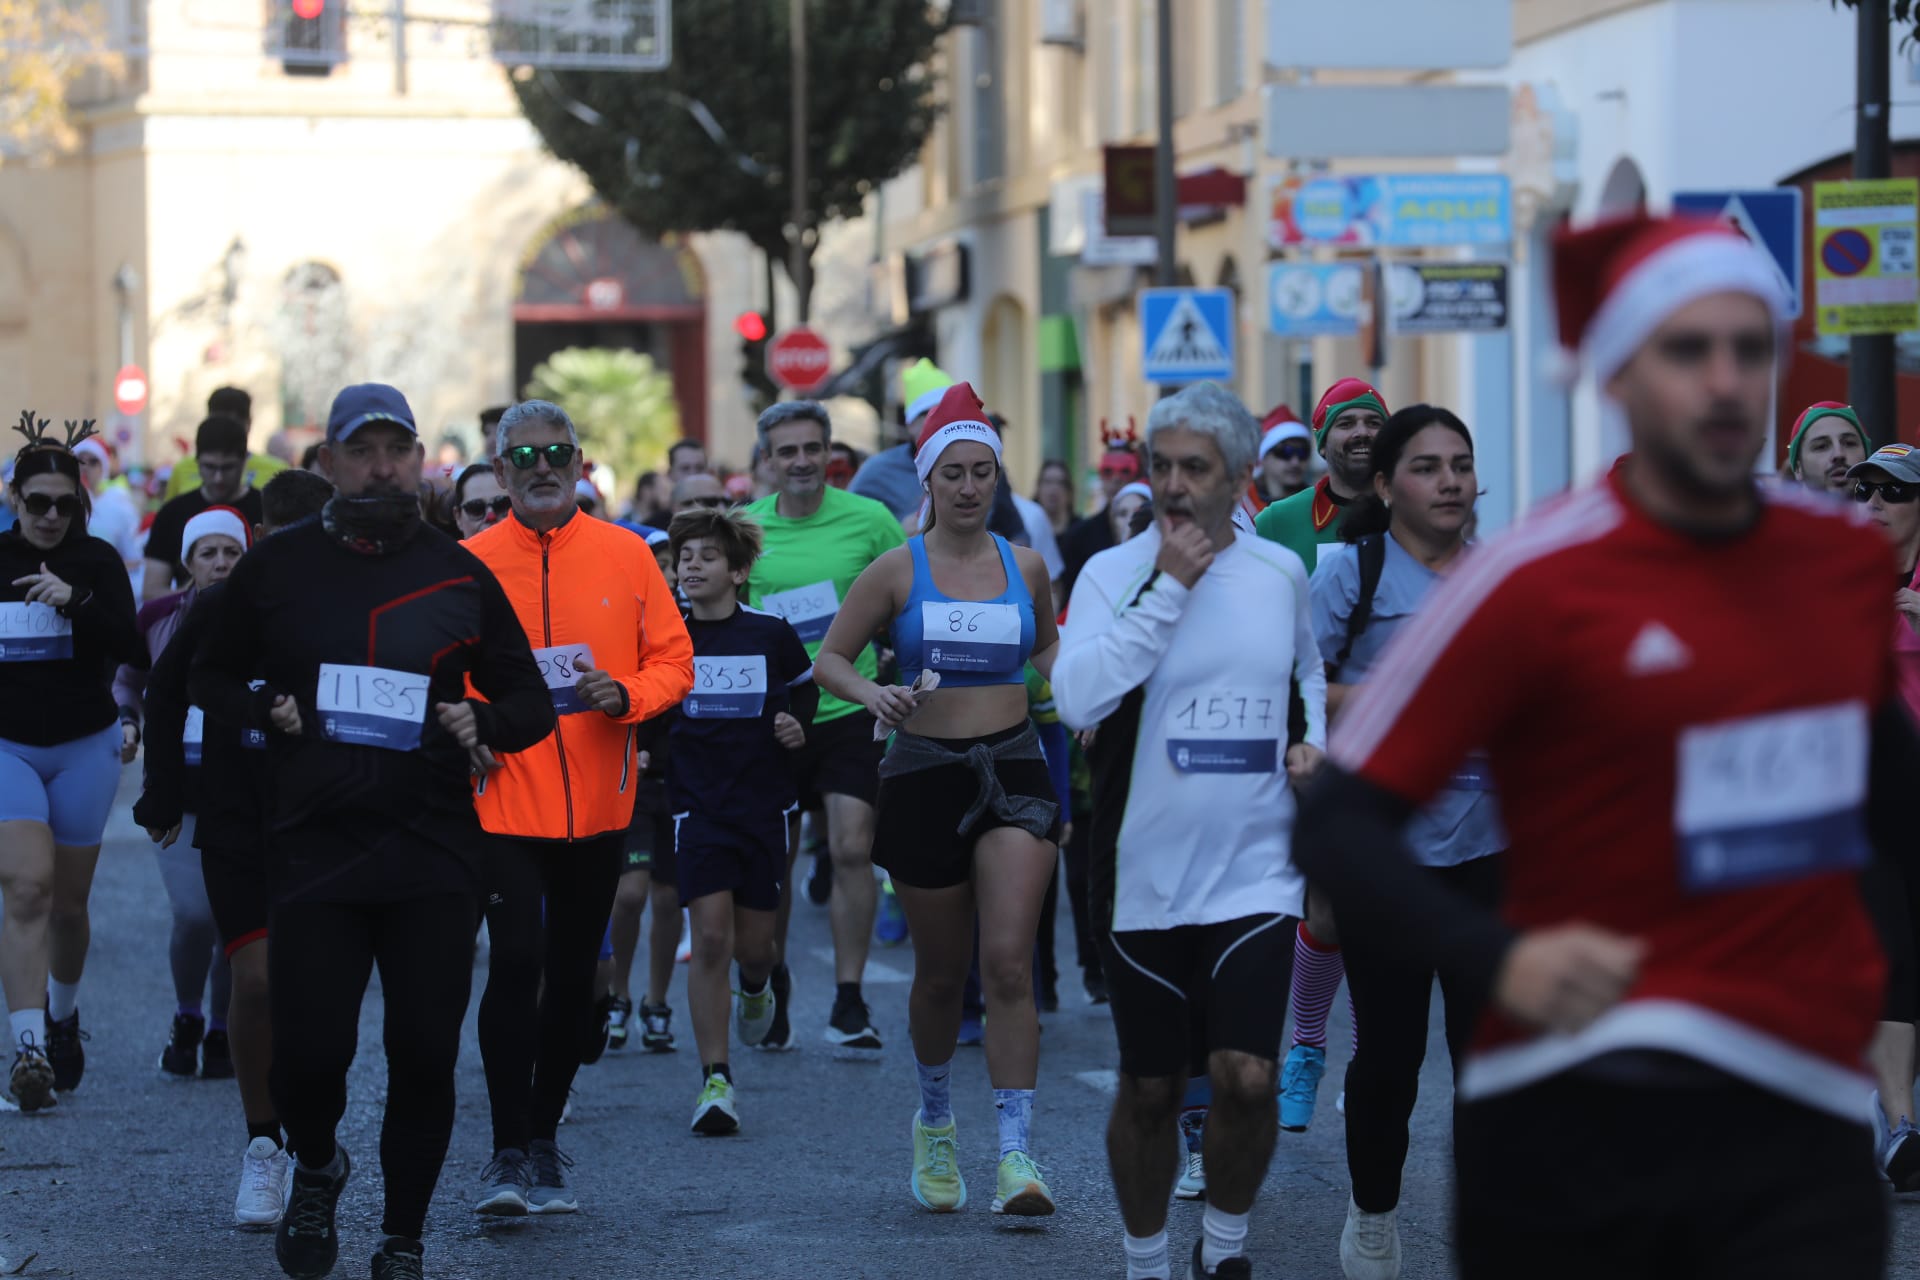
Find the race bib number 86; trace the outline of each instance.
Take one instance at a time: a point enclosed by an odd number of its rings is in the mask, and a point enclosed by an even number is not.
[[[1169,758],[1178,770],[1191,773],[1274,773],[1279,768],[1279,742],[1284,723],[1284,702],[1272,696],[1226,691],[1179,695],[1173,700],[1166,732]]]

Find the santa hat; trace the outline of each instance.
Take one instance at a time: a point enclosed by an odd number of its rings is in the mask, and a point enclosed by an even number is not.
[[[1840,418],[1851,424],[1859,434],[1864,447],[1870,448],[1870,438],[1862,427],[1857,415],[1851,407],[1836,401],[1821,401],[1807,407],[1796,421],[1786,456],[1789,471],[1798,473],[1800,452],[1804,437],[1813,424],[1823,418],[1830,417]]]
[[[925,484],[943,451],[956,442],[971,441],[988,445],[998,463],[1003,458],[999,434],[988,421],[985,408],[970,384],[962,382],[947,387],[925,419],[916,443],[915,466],[919,480]]]
[[[1770,258],[1726,221],[1693,217],[1656,217],[1639,212],[1577,230],[1563,229],[1555,235],[1553,271],[1561,347],[1576,354],[1604,386],[1669,315],[1700,298],[1722,292],[1746,292],[1764,301],[1778,327],[1787,324],[1788,302]]]
[[[90,437],[80,441],[73,446],[71,452],[77,457],[84,455],[93,456],[101,466],[111,469],[111,456],[105,444],[96,437]]]
[[[1296,439],[1312,441],[1313,433],[1295,418],[1272,425],[1266,430],[1261,439],[1258,457],[1263,458],[1274,449],[1287,440]]]
[[[902,394],[905,405],[905,421],[910,426],[933,409],[947,389],[954,385],[955,380],[924,356],[901,373]]]
[[[1384,419],[1389,415],[1382,394],[1370,384],[1358,378],[1346,377],[1337,381],[1328,388],[1314,409],[1312,416],[1313,435],[1317,449],[1324,453],[1327,434],[1342,412],[1352,408],[1372,408]]]
[[[181,544],[183,560],[190,560],[195,543],[204,536],[218,534],[230,537],[245,551],[250,547],[251,540],[250,527],[243,513],[230,506],[212,506],[190,518],[182,529]]]

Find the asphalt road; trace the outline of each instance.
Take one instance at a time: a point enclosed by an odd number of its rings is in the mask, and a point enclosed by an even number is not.
[[[867,991],[888,1046],[879,1064],[837,1062],[820,1039],[832,994],[826,910],[801,904],[792,930],[800,1050],[784,1055],[734,1054],[744,1130],[735,1138],[697,1139],[687,1128],[700,1080],[684,1012],[684,968],[674,981],[680,1053],[650,1056],[633,1047],[583,1071],[573,1118],[560,1132],[584,1206],[577,1216],[484,1223],[468,1210],[488,1151],[487,1103],[470,1006],[460,1066],[455,1140],[428,1223],[428,1276],[568,1280],[677,1275],[784,1280],[932,1276],[1118,1280],[1124,1273],[1120,1227],[1107,1178],[1102,1137],[1117,1053],[1107,1015],[1081,995],[1067,915],[1061,914],[1062,1010],[1045,1017],[1033,1146],[1057,1196],[1059,1214],[1027,1227],[988,1214],[996,1147],[991,1096],[980,1051],[961,1050],[953,1094],[972,1203],[959,1215],[929,1216],[908,1195],[909,1125],[917,1100],[904,1022],[911,949],[875,950]],[[30,1278],[276,1277],[270,1236],[237,1232],[230,1216],[245,1131],[232,1083],[164,1080],[155,1065],[173,1011],[165,958],[167,910],[150,847],[120,807],[110,830],[94,900],[94,944],[79,1007],[91,1037],[85,1085],[45,1119],[0,1114],[0,1253]],[[1252,1223],[1250,1246],[1258,1275],[1338,1280],[1338,1239],[1348,1198],[1341,1121],[1334,1107],[1348,1039],[1344,999],[1336,1004],[1328,1077],[1311,1131],[1284,1135]],[[1447,1211],[1448,1067],[1435,1023],[1400,1207],[1406,1278],[1450,1277]],[[341,1140],[356,1162],[341,1208],[342,1259],[335,1276],[364,1276],[379,1235],[378,1127],[384,1091],[377,978],[366,1004]],[[1920,1271],[1920,1202],[1897,1205],[1895,1276]],[[1176,1203],[1168,1229],[1177,1262],[1199,1234],[1200,1207]]]

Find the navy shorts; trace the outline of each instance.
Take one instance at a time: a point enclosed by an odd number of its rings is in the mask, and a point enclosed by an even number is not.
[[[683,904],[716,892],[732,892],[736,906],[765,911],[777,911],[788,866],[787,849],[788,822],[785,814],[740,826],[720,823],[685,813],[674,816],[674,859],[677,865],[679,892]]]

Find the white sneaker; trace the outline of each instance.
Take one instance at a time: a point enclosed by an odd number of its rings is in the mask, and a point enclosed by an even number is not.
[[[686,964],[690,963],[692,948],[690,924],[690,913],[683,910],[682,928],[679,945],[675,955],[676,964]]]
[[[1195,1149],[1188,1152],[1183,1172],[1174,1189],[1175,1198],[1184,1200],[1199,1200],[1205,1198],[1206,1182],[1202,1151]]]
[[[736,989],[734,993],[734,1028],[740,1043],[748,1047],[757,1047],[763,1042],[772,1026],[776,1011],[776,1004],[770,979],[764,982],[762,992],[752,995]]]
[[[251,1141],[244,1155],[235,1207],[235,1222],[242,1228],[262,1230],[276,1226],[282,1217],[291,1180],[292,1165],[285,1151],[268,1137],[258,1137]]]
[[[1347,1280],[1399,1280],[1401,1253],[1397,1225],[1397,1209],[1378,1214],[1364,1212],[1350,1199],[1348,1214],[1341,1237],[1340,1250],[1343,1273]]]

